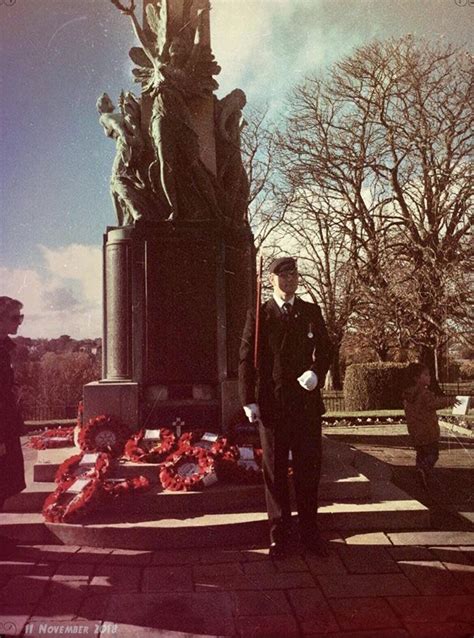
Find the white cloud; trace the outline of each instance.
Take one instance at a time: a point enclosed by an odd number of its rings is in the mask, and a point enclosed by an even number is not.
[[[84,301],[95,302],[100,298],[102,287],[102,253],[101,248],[94,246],[89,246],[77,244],[72,244],[63,248],[53,249],[42,246],[40,248],[47,266],[47,270],[51,277],[59,279],[60,282],[66,280],[73,283],[75,288],[80,285]]]
[[[267,105],[272,118],[281,115],[288,92],[296,84],[300,82],[309,74],[323,67],[334,48],[333,42],[330,47],[323,31],[324,26],[320,20],[321,0],[242,0],[230,2],[226,0],[213,0],[211,18],[212,26],[212,49],[223,70],[218,79],[221,85],[220,96],[238,86],[246,92],[250,104],[260,107]]]
[[[102,253],[101,247],[73,244],[56,249],[39,246],[45,263],[35,269],[0,268],[0,279],[2,283],[2,294],[14,297],[22,301],[24,305],[25,320],[19,332],[22,336],[52,338],[67,334],[75,338],[101,337],[102,329]]]

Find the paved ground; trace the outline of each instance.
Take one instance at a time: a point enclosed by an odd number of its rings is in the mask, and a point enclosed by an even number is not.
[[[415,532],[329,533],[331,552],[327,559],[304,557],[296,553],[285,561],[270,562],[265,548],[245,547],[235,550],[185,550],[157,552],[62,546],[22,546],[10,560],[0,562],[0,634],[32,636],[73,635],[132,637],[155,636],[174,638],[189,636],[277,637],[388,638],[465,638],[474,636],[474,533],[456,513],[470,504],[463,491],[459,500],[421,494],[441,513],[432,530]],[[345,431],[331,428],[330,434],[390,463],[405,481],[404,490],[421,492],[411,469],[413,457],[402,430],[379,428],[349,428]],[[453,440],[443,449],[439,469],[448,471],[442,485],[455,495],[472,465],[470,458],[473,440],[462,440],[460,445]]]
[[[405,425],[394,424],[382,426],[336,427],[327,428],[326,433],[336,440],[348,444],[385,462],[390,466],[395,484],[431,509],[432,520],[436,527],[442,529],[471,529],[474,522],[474,433],[461,433],[442,426],[442,435],[440,443],[440,457],[433,474],[428,490],[418,482],[414,465],[415,461],[415,453],[409,442]]]

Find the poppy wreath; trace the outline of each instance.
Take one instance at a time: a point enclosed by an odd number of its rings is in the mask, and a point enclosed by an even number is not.
[[[76,478],[72,478],[59,484],[55,491],[46,498],[42,512],[44,517],[47,522],[56,523],[74,523],[78,521],[93,510],[99,503],[102,492],[101,487],[101,477],[92,475],[87,483],[81,491],[75,494],[68,492],[69,488],[78,480]]]
[[[100,453],[94,466],[92,467],[84,465],[81,469],[80,463],[85,453],[80,453],[65,460],[59,467],[55,476],[55,482],[59,484],[71,480],[69,479],[85,478],[96,473],[101,480],[107,476],[110,470],[111,462],[111,457],[106,453]]]
[[[92,452],[108,452],[114,457],[121,456],[125,445],[129,437],[129,432],[126,426],[113,416],[107,415],[100,415],[89,420],[87,424],[81,427],[78,437],[78,444],[83,451]]]
[[[117,480],[106,479],[102,485],[104,495],[113,499],[124,496],[147,491],[150,488],[151,484],[148,478],[144,476],[140,476],[127,479]]]
[[[171,430],[164,428],[160,428],[160,441],[156,442],[152,445],[148,444],[144,440],[145,430],[141,430],[130,438],[125,445],[124,453],[124,457],[128,460],[135,462],[150,463],[162,463],[170,454],[176,450],[177,446],[175,434]]]
[[[219,480],[226,483],[243,484],[258,484],[263,482],[262,461],[262,452],[261,448],[253,447],[254,457],[255,462],[258,468],[243,463],[239,463],[240,458],[240,454],[237,448],[233,446],[228,452],[216,459],[216,473]]]
[[[215,467],[214,457],[205,450],[201,448],[191,448],[191,447],[169,456],[169,461],[163,464],[159,476],[163,488],[172,491],[182,491],[199,490],[204,488],[209,480],[214,475]]]
[[[179,438],[177,444],[177,454],[181,454],[182,452],[187,450],[193,447],[195,443],[201,439],[204,433],[204,430],[191,430],[183,433]]]
[[[215,441],[203,440],[203,436],[206,434],[215,434],[201,429],[189,431],[182,434],[178,441],[177,455],[184,451],[193,448],[199,448],[212,455],[217,456],[223,453],[228,446],[228,442],[226,438],[218,436]]]
[[[68,447],[74,445],[73,437],[74,427],[67,427],[63,428],[59,427],[60,428],[52,428],[45,431],[38,435],[30,437],[28,444],[31,447],[38,450],[47,449]]]

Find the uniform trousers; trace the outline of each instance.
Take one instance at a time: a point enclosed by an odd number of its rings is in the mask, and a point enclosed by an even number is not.
[[[262,412],[262,421],[259,426],[260,441],[262,445],[266,503],[270,526],[270,542],[284,541],[289,535],[291,528],[291,508],[288,471],[290,449],[292,454],[293,477],[298,515],[300,538],[303,543],[311,542],[318,535],[317,522],[318,490],[321,468],[321,416],[307,413],[301,393],[306,391],[300,388],[293,397],[278,398],[270,416]]]

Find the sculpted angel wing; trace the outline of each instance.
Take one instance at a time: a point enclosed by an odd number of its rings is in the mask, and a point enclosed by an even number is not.
[[[129,52],[129,56],[134,63],[141,67],[152,68],[152,64],[150,60],[144,51],[142,47],[132,47]]]
[[[141,111],[141,107],[139,99],[131,92],[129,91],[124,94],[122,102],[122,109],[125,121],[130,129],[134,131],[140,131]]]
[[[167,40],[168,26],[168,0],[163,0],[156,8],[154,4],[148,4],[146,7],[146,15],[148,26],[156,38],[155,45],[155,50],[159,59],[163,59],[163,55],[168,44]]]
[[[141,131],[141,101],[131,92],[129,91],[125,93],[122,93],[120,103],[125,127],[129,134],[128,140],[130,147],[130,160],[133,158],[138,158],[144,146],[144,143]]]
[[[143,91],[148,92],[153,88],[154,72],[152,63],[144,51],[142,47],[132,47],[129,52],[130,59],[138,66],[132,70],[135,80],[142,85]]]

